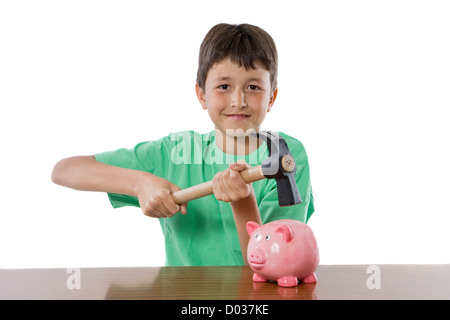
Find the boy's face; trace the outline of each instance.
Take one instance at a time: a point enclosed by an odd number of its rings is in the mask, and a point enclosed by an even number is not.
[[[216,64],[209,70],[205,84],[205,90],[202,90],[197,83],[196,88],[197,96],[204,110],[208,110],[209,115],[215,126],[215,128],[228,135],[234,135],[237,129],[242,129],[245,133],[249,130],[259,131],[260,126],[265,118],[266,114],[272,107],[277,95],[277,89],[271,91],[270,78],[270,72],[256,64],[257,68],[246,70],[243,65],[240,67],[228,58]]]

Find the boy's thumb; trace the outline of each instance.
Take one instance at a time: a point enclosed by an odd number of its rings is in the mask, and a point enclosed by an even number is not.
[[[230,164],[230,168],[239,171],[241,171],[247,168],[247,164],[246,164],[245,160],[238,160],[237,162],[233,163]]]

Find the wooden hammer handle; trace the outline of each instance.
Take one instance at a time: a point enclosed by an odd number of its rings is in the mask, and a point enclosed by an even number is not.
[[[198,185],[194,186],[172,193],[172,197],[177,204],[181,204],[189,201],[213,194],[213,181],[209,181]],[[262,174],[261,165],[252,168],[246,169],[240,172],[240,174],[246,183],[252,183],[252,182],[264,179],[266,177]]]

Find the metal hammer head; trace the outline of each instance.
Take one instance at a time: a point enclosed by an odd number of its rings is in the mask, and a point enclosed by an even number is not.
[[[295,161],[290,152],[286,141],[276,132],[265,131],[251,134],[265,141],[268,147],[269,157],[261,164],[262,172],[266,178],[275,179],[277,184],[278,198],[280,206],[288,206],[298,204],[302,202],[295,179],[296,165]]]

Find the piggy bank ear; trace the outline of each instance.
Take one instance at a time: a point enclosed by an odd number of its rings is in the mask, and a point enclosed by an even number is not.
[[[289,242],[293,239],[294,235],[292,229],[287,225],[280,225],[275,231],[276,233],[280,234],[283,238],[284,241],[288,243]]]
[[[253,232],[255,230],[261,226],[255,222],[251,221],[248,221],[246,225],[246,228],[249,235],[251,235]]]

